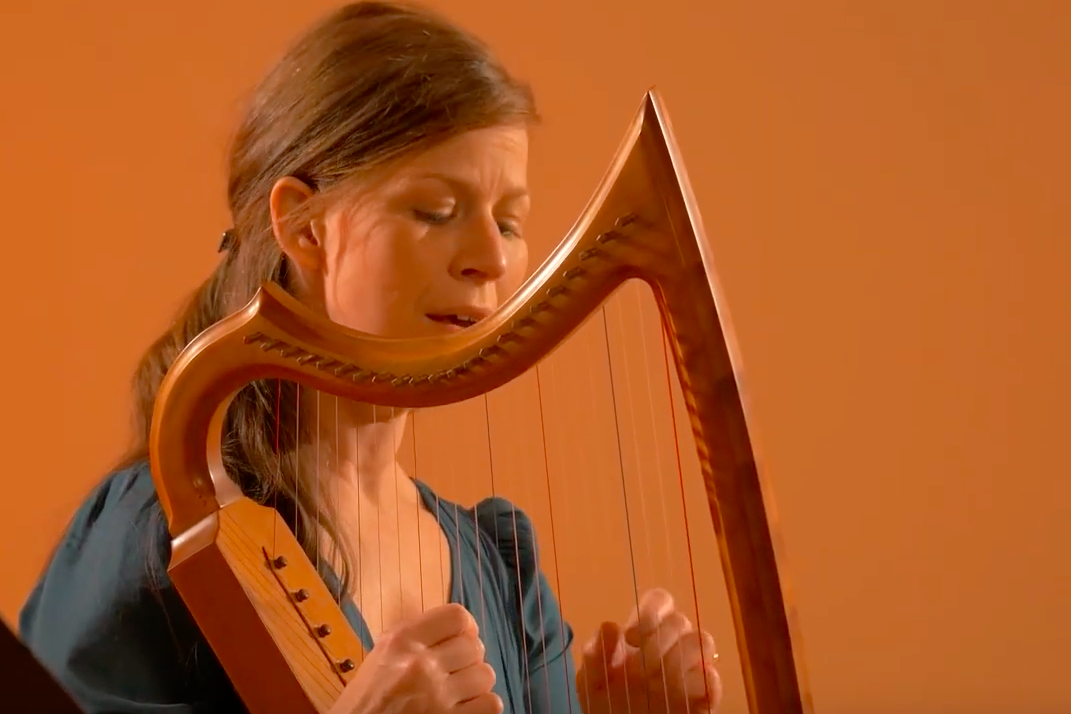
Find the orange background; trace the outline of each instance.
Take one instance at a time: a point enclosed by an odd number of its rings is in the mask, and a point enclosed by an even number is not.
[[[1045,712],[1071,709],[1066,662],[1071,635],[1069,408],[1071,401],[1068,168],[1071,163],[1071,4],[1053,1],[735,3],[445,0],[436,3],[491,44],[513,70],[532,81],[547,120],[534,141],[531,180],[538,208],[529,232],[537,263],[558,242],[588,199],[649,84],[662,89],[699,200],[744,360],[754,433],[774,492],[818,712],[989,711]],[[137,357],[216,260],[217,235],[227,226],[222,156],[244,95],[295,34],[334,3],[234,0],[175,3],[61,1],[48,4],[9,3],[0,13],[2,191],[9,302],[4,317],[6,496],[0,504],[0,614],[11,623],[71,512],[126,442],[127,382]],[[488,399],[417,416],[417,472],[455,498],[502,492],[533,512],[565,610],[585,638],[599,617],[623,618],[632,599],[631,571],[622,566],[621,474],[611,457],[607,387],[634,389],[620,410],[641,448],[625,447],[627,481],[635,498],[639,473],[661,475],[673,447],[664,388],[646,386],[643,357],[659,358],[660,342],[617,339],[639,293],[627,291],[606,312],[617,366],[627,360],[628,380],[607,381],[600,324],[584,331],[540,375],[552,446],[543,460],[535,381],[526,378]],[[719,637],[729,688],[726,712],[742,711],[731,632],[715,561],[707,557],[698,584],[704,625]],[[652,526],[635,556],[640,585],[667,583],[689,600],[686,561],[658,556],[671,544]],[[688,506],[699,549],[712,545],[695,491]],[[604,564],[591,565],[595,536],[611,541]],[[555,543],[548,534],[550,494],[555,507]],[[653,507],[670,489],[639,499]]]

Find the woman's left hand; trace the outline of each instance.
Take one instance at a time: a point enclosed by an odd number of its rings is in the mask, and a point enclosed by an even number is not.
[[[699,632],[685,615],[675,607],[672,596],[664,590],[656,589],[645,593],[625,627],[607,621],[585,646],[577,677],[578,695],[585,714],[637,711],[671,714],[687,712],[694,714],[714,714],[721,699],[721,683],[715,664],[717,657],[713,638],[708,632]]]

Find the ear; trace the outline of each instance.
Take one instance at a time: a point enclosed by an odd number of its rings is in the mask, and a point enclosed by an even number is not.
[[[304,282],[322,268],[324,258],[322,233],[315,219],[296,220],[297,212],[305,207],[316,191],[297,178],[289,176],[277,180],[270,193],[269,203],[273,234],[282,252],[287,256]]]

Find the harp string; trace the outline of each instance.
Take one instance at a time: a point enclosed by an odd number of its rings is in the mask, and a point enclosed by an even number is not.
[[[459,502],[455,499],[453,500],[454,508],[455,540],[456,554],[456,562],[460,563],[462,554],[461,547],[461,535],[460,526],[461,520]],[[454,571],[451,576],[459,581],[460,585],[459,589],[461,598],[463,601],[465,597],[464,586],[464,580],[458,572]],[[458,480],[456,469],[456,464],[450,459],[450,467],[451,481],[456,488]]]
[[[334,400],[335,410],[335,426],[334,430],[335,440],[335,447],[334,470],[336,474],[334,481],[335,493],[334,499],[336,513],[341,496],[341,480],[338,476],[341,469],[341,436],[340,407],[341,397],[336,395]],[[337,595],[341,603],[342,592],[341,591],[341,584],[339,584]],[[339,547],[334,548],[336,558],[342,552]],[[360,517],[360,510],[358,505],[357,512],[357,516],[358,522]],[[342,525],[338,524],[337,528],[341,532]]]
[[[535,377],[539,410],[541,441],[544,465],[548,487],[548,514],[550,531],[551,549],[555,556],[556,561],[555,574],[555,592],[557,593],[560,611],[564,612],[564,604],[560,578],[560,566],[556,556],[557,548],[557,537],[554,518],[553,497],[553,490],[550,477],[550,464],[548,455],[546,429],[540,372],[540,367],[537,363],[535,370]],[[546,652],[546,636],[542,629],[544,621],[541,597],[538,602],[538,612],[541,625],[542,651]],[[565,616],[559,618],[560,628],[559,636],[564,644],[565,638]],[[547,699],[549,702],[550,697],[549,686],[549,672],[544,672]],[[536,547],[536,536],[533,528],[531,536],[533,540],[532,546],[534,552]],[[572,699],[569,698],[569,714],[573,714]],[[563,657],[561,666],[565,667],[565,658]]]
[[[695,606],[696,630],[703,632],[699,603],[698,589],[694,565],[691,531],[689,524],[687,501],[680,445],[680,437],[677,424],[675,403],[671,369],[671,357],[668,337],[664,328],[662,334],[663,361],[670,406],[669,410],[674,440],[674,454],[678,472],[679,488],[681,499],[683,527],[687,557],[690,568],[692,596]],[[710,701],[710,684],[704,670],[703,677],[706,701]],[[705,663],[705,656],[712,653],[703,652]],[[701,647],[705,646],[701,641]]]
[[[529,687],[531,679],[530,664],[527,650],[523,606],[523,593],[520,568],[519,550],[517,546],[516,525],[515,514],[513,521],[514,528],[513,541],[515,551],[515,571],[517,578],[518,614],[518,641],[520,645],[524,678],[526,703],[529,710],[531,709],[530,691]],[[496,497],[494,470],[493,443],[491,427],[489,396],[485,393],[482,399],[485,417],[491,497]],[[495,542],[496,548],[501,548],[501,537],[497,512],[494,520]],[[482,569],[480,576],[482,578]]]
[[[656,514],[661,513],[667,555],[665,566],[668,570],[670,581],[675,582],[676,575],[669,529],[669,518],[666,495],[663,486],[666,480],[660,447],[656,434],[652,446],[655,464],[653,480],[642,476],[641,431],[637,419],[641,411],[648,411],[653,424],[658,424],[658,414],[654,400],[654,383],[651,373],[652,369],[663,368],[670,406],[670,421],[673,434],[676,466],[682,506],[688,563],[692,567],[692,550],[679,439],[677,430],[669,347],[666,332],[662,329],[662,365],[655,364],[657,357],[653,360],[643,319],[635,321],[639,327],[641,348],[631,361],[628,353],[630,346],[611,336],[611,326],[616,327],[619,335],[627,337],[633,323],[623,317],[624,308],[619,300],[612,304],[600,307],[600,329],[609,377],[610,401],[613,417],[613,433],[617,450],[617,466],[627,539],[633,602],[638,609],[640,599],[640,563],[636,558],[645,557],[652,568],[655,562],[653,540],[657,535],[650,532],[651,528],[658,526],[651,521]],[[555,593],[563,613],[561,633],[563,637],[567,611],[561,581],[561,564],[556,518],[569,519],[570,499],[579,496],[582,503],[595,503],[591,495],[590,471],[582,466],[590,455],[584,438],[579,440],[580,478],[567,479],[568,483],[579,488],[570,488],[570,494],[563,498],[555,498],[555,490],[551,475],[551,460],[547,429],[548,403],[562,409],[556,398],[556,377],[552,360],[547,360],[544,364],[535,366],[534,374],[540,431],[539,435],[544,461],[544,478],[547,490],[549,522],[549,537],[551,552],[559,564],[555,569]],[[313,496],[317,518],[316,527],[320,527],[318,490],[326,473],[334,473],[337,478],[341,460],[340,397],[335,397],[334,412],[335,433],[334,448],[335,458],[322,469],[320,462],[324,455],[324,447],[321,443],[320,395],[317,389],[315,442],[314,449],[317,462],[314,467],[314,475],[317,491]],[[491,497],[500,495],[502,484],[497,472],[502,466],[495,460],[494,445],[495,429],[492,428],[489,397],[485,394],[482,399],[487,442]],[[420,586],[420,610],[424,610],[427,604],[423,590],[425,575],[432,573],[425,566],[434,568],[433,563],[424,564],[423,535],[419,511],[416,528],[418,582]],[[403,583],[404,568],[402,544],[406,536],[402,531],[398,478],[400,474],[396,457],[394,461],[395,486],[396,532],[398,539],[398,583]],[[358,545],[354,550],[356,573],[355,604],[365,616],[365,597],[364,586],[367,580],[363,566],[363,548],[359,546],[359,536]],[[595,369],[591,341],[581,340],[590,359],[585,360],[589,378],[582,381],[582,388],[592,398],[581,400],[589,402],[593,415],[602,399],[594,399]],[[394,438],[394,430],[405,426],[398,423],[396,410],[391,408],[388,429],[379,429],[379,407],[371,404],[372,422],[375,433],[373,443],[378,454],[382,445],[380,431],[388,432],[387,438]],[[385,601],[387,597],[382,538],[376,548],[379,556],[379,617],[380,629],[384,628],[386,621]],[[424,429],[418,430],[416,410],[408,413],[412,432],[412,478],[422,479],[418,459],[418,439],[424,435]],[[452,552],[440,546],[437,550],[440,589],[449,601],[454,591],[447,578],[448,561],[445,556]],[[487,615],[485,601],[484,564],[481,559],[485,556],[478,547],[477,556],[480,608],[481,631],[486,632]],[[282,380],[277,382],[275,412],[276,433],[275,437],[277,468],[281,469],[281,406]],[[533,686],[543,686],[549,698],[549,673],[544,672],[544,684],[533,681],[535,677],[526,646],[522,652],[525,681]],[[303,387],[296,383],[295,431],[300,444],[302,416]],[[630,469],[626,462],[625,441],[630,438],[632,442],[631,455],[634,460],[633,468],[641,472],[637,485],[630,486],[628,473]],[[689,567],[691,592],[695,606],[696,626],[701,627],[695,568]],[[539,645],[545,646],[548,634],[543,618],[543,602],[538,598],[535,605],[540,616]],[[357,511],[355,515],[357,534],[361,533],[362,508],[360,486],[355,493]],[[588,527],[610,533],[610,527],[600,527],[593,510],[584,515]],[[455,542],[458,548],[457,559],[461,559],[460,514],[455,512]],[[643,392],[643,384],[631,384],[630,376],[637,368],[643,370],[647,391]],[[438,488],[433,487],[435,510],[435,522],[441,526],[440,518],[441,502]],[[512,546],[518,553],[521,545],[516,527],[516,513],[510,513],[514,528]],[[655,504],[648,503],[648,494],[645,490],[650,487],[657,487],[659,503]],[[643,303],[637,290],[631,297],[639,315],[643,315]],[[565,469],[565,446],[559,442],[557,456],[563,473]],[[450,481],[456,483],[458,476],[454,460],[448,458]],[[353,427],[353,439],[356,458],[360,446],[357,427]],[[633,517],[638,516],[642,523],[642,534],[634,532]],[[407,592],[399,588],[398,600],[404,612]],[[296,477],[301,473],[303,460],[299,454],[295,461]],[[523,646],[526,642],[523,619],[520,623],[520,641]],[[630,712],[641,704],[627,699],[627,708]],[[500,540],[499,523],[496,518],[494,525],[496,542]],[[478,499],[472,514],[479,528]],[[665,682],[665,656],[661,655],[662,677]],[[590,704],[590,691],[578,693]],[[336,480],[334,491],[337,499],[341,487]],[[533,531],[531,547],[535,553],[536,535]],[[382,537],[382,519],[378,518],[376,523]],[[303,487],[302,479],[298,477],[295,486],[299,489]],[[321,556],[317,541],[316,550],[317,565]],[[520,580],[519,560],[514,575]],[[623,423],[623,408],[628,414],[628,419]],[[541,563],[537,563],[537,573],[542,572]],[[640,489],[638,494],[630,493],[634,488]],[[603,666],[609,668],[609,662],[604,659]],[[423,501],[418,501],[418,511],[422,506]],[[357,466],[359,479],[360,463],[358,459]],[[609,316],[610,308],[617,314]],[[608,509],[605,518],[612,517]],[[643,538],[643,543],[636,543],[638,538]],[[518,605],[522,593],[518,592]],[[636,388],[643,394],[635,394]],[[535,595],[540,598],[538,588]]]
[[[424,593],[423,546],[420,522],[421,500],[418,496],[416,504],[418,556],[418,575],[420,586],[420,611],[424,612],[426,608]],[[413,471],[412,476],[415,480],[420,478],[417,464],[415,434],[415,411],[412,411],[409,417],[413,434]],[[439,519],[438,498],[436,493],[434,516],[437,524]],[[439,557],[440,573],[442,568],[441,546],[436,548]],[[441,531],[441,527],[437,530]]]
[[[278,485],[281,480],[282,470],[282,455],[280,446],[281,440],[281,413],[282,391],[282,379],[276,379],[276,392],[274,430],[274,444],[276,460],[276,486],[272,491],[273,508],[278,514]],[[274,517],[272,528],[272,559],[277,556],[277,537],[278,519]]]
[[[514,529],[515,566],[518,588],[517,594],[518,598],[518,641],[520,645],[525,685],[525,694],[529,711],[531,708],[530,691],[528,687],[530,680],[530,666],[526,644],[525,627],[523,616],[523,592],[520,577],[520,563],[515,530]],[[482,400],[485,414],[485,420],[488,449],[488,458],[491,494],[493,498],[497,496],[495,486],[493,448],[490,413],[489,396],[485,393]],[[501,548],[501,536],[499,526],[499,520],[497,513],[494,522],[495,540],[496,548]],[[515,528],[516,522],[515,517],[513,523]]]
[[[609,371],[611,401],[614,418],[614,430],[616,435],[623,507],[629,551],[629,561],[632,568],[632,585],[635,605],[638,612],[640,602],[639,585],[636,570],[635,546],[633,541],[631,517],[628,501],[628,492],[624,464],[624,454],[622,446],[620,422],[616,393],[613,364],[606,305],[604,304],[600,309],[602,317],[606,351],[606,359]],[[628,711],[632,711],[631,693],[627,687],[625,691],[626,704]]]
[[[314,481],[312,485],[313,511],[316,521],[314,535],[314,549],[315,557],[314,564],[319,572],[321,564],[321,543],[320,502],[320,493],[323,486],[321,475],[321,464],[322,460],[321,449],[322,434],[321,423],[321,391],[316,389],[316,406],[315,410],[316,416],[315,441],[315,464]]]
[[[300,383],[296,383],[295,396],[296,401],[295,416],[294,467],[294,501],[293,508],[295,513],[295,522],[298,527],[295,537],[301,542],[301,524],[303,520],[296,517],[300,510],[301,466],[301,446],[302,442],[300,429],[302,401],[301,397],[302,387]]]
[[[590,340],[584,340],[584,363],[587,368],[587,379],[585,383],[590,393],[586,402],[591,405],[591,416],[593,424],[597,422],[599,401],[595,396],[594,386],[596,382],[596,376],[594,366],[596,361]],[[594,503],[597,498],[588,488],[592,485],[584,478],[583,474],[591,474],[594,470],[590,466],[583,439],[579,446],[579,451],[581,467],[581,482],[585,484],[585,503]],[[584,694],[588,712],[591,710],[590,678],[585,678],[585,690]],[[609,509],[599,509],[605,515],[603,533],[609,533],[611,529],[610,513]],[[604,648],[602,655],[603,676],[608,677],[610,664]],[[593,490],[597,494],[598,488]]]
[[[480,531],[479,512],[479,501],[477,498],[473,508],[473,524],[476,535],[476,547],[478,582],[480,609],[480,628],[481,636],[485,636],[487,630],[486,625],[486,610],[483,577],[482,540],[479,536]],[[494,493],[493,468],[490,467],[493,462],[489,462],[491,477],[491,491],[493,497]],[[489,460],[491,455],[491,445],[489,439],[488,444],[488,448]]]
[[[405,613],[405,589],[402,585],[404,572],[402,553],[403,554],[401,525],[402,521],[397,455],[395,451],[398,440],[395,431],[398,427],[395,418],[396,412],[394,407],[390,407],[390,414],[389,419],[392,454],[392,462],[395,504],[394,516],[395,520],[396,542],[398,569],[398,586],[399,613]],[[421,545],[418,537],[417,546],[418,564],[420,560]],[[380,578],[382,596],[383,578]],[[419,529],[419,518],[416,525]]]
[[[364,579],[364,548],[358,547],[350,554],[354,559],[354,565],[356,572],[352,574],[356,592],[355,597],[358,609],[363,619],[365,618]],[[355,478],[358,486],[361,478],[360,469],[360,442],[358,428],[355,423],[352,428],[353,433],[354,453],[353,457]],[[359,535],[362,531],[362,523],[363,509],[361,499],[361,489],[357,487],[354,494],[355,499],[356,519],[355,527]],[[339,596],[340,600],[344,595],[340,587]],[[367,628],[367,619],[365,623]]]
[[[652,418],[657,414],[654,403],[655,388],[652,379],[652,372],[660,365],[665,378],[666,392],[669,405],[669,426],[673,439],[677,484],[666,484],[662,468],[662,458],[658,438],[652,440],[658,478],[658,490],[664,528],[665,542],[668,556],[665,560],[669,582],[675,582],[673,548],[670,537],[668,505],[665,491],[666,485],[670,488],[678,487],[680,492],[682,521],[687,571],[695,619],[695,630],[702,632],[699,600],[684,481],[684,472],[680,452],[680,437],[677,424],[667,328],[663,323],[661,313],[657,314],[662,351],[652,359],[649,347],[647,330],[640,330],[642,369],[645,376]],[[634,291],[637,314],[642,314],[642,302],[638,291]],[[682,681],[686,675],[683,659],[679,664]],[[686,712],[690,712],[690,701],[686,699],[685,704]],[[654,364],[661,357],[661,365]]]
[[[554,361],[547,360],[546,364],[547,376],[547,391],[553,404],[558,405],[557,392],[555,388],[554,367]],[[564,592],[561,586],[561,560],[556,560],[555,574],[559,609],[565,613]],[[591,712],[591,691],[585,680],[584,692],[577,692],[577,696],[583,699],[582,710]],[[558,473],[565,473],[565,447],[559,438],[557,451],[558,457]],[[592,503],[588,493],[588,482],[583,475],[577,481],[584,492],[579,500],[583,503]],[[569,499],[563,499],[561,503],[562,520],[571,523],[569,503]],[[580,472],[585,473],[584,443],[582,439],[579,452]],[[565,619],[563,616],[561,622],[562,637],[564,637]],[[584,361],[588,368],[588,375],[591,376],[591,361]],[[555,553],[557,553],[557,538],[551,543]],[[562,667],[568,675],[568,669],[562,661]],[[549,498],[553,500],[553,493]]]
[[[655,563],[652,550],[650,521],[647,512],[646,484],[648,480],[643,477],[642,461],[640,450],[640,437],[636,422],[636,407],[634,391],[630,386],[629,350],[626,344],[621,351],[625,379],[621,380],[627,401],[635,466],[639,476],[637,485],[644,544],[649,567]],[[645,329],[642,318],[643,310],[638,291],[633,289],[632,294],[636,297],[636,314],[640,337],[645,353],[646,349]],[[651,441],[655,450],[655,483],[661,494],[662,488],[661,462],[658,458],[657,433]],[[666,708],[669,709],[669,703],[664,654],[659,647],[659,669],[662,677]],[[625,324],[622,315],[623,309],[619,302],[615,312],[622,341],[626,338]],[[658,422],[655,414],[652,393],[648,390],[646,399],[653,426]],[[667,546],[667,559],[670,569],[669,579],[672,583],[672,549]],[[641,367],[650,384],[646,360],[641,360]],[[668,521],[662,519],[665,525],[662,529],[669,545]],[[643,667],[646,674],[649,665],[644,657]]]
[[[379,599],[379,631],[383,630],[385,623],[384,605],[385,599],[382,589],[383,585],[383,561],[382,518],[377,516],[376,520],[377,536],[377,574],[380,588]],[[373,404],[372,409],[372,421],[374,444],[373,452],[377,457],[381,453],[380,446],[380,431],[378,427],[377,406]],[[375,504],[378,509],[381,501],[378,496]],[[358,544],[360,539],[360,534],[358,534]],[[362,581],[362,591],[365,586]],[[360,490],[360,484],[357,489]]]

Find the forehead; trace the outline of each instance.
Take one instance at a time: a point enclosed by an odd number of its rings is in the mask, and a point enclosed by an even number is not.
[[[410,157],[396,169],[395,178],[406,182],[423,178],[433,178],[464,184],[473,189],[507,193],[517,193],[526,191],[529,141],[527,128],[523,126],[507,125],[474,130],[452,137]]]

